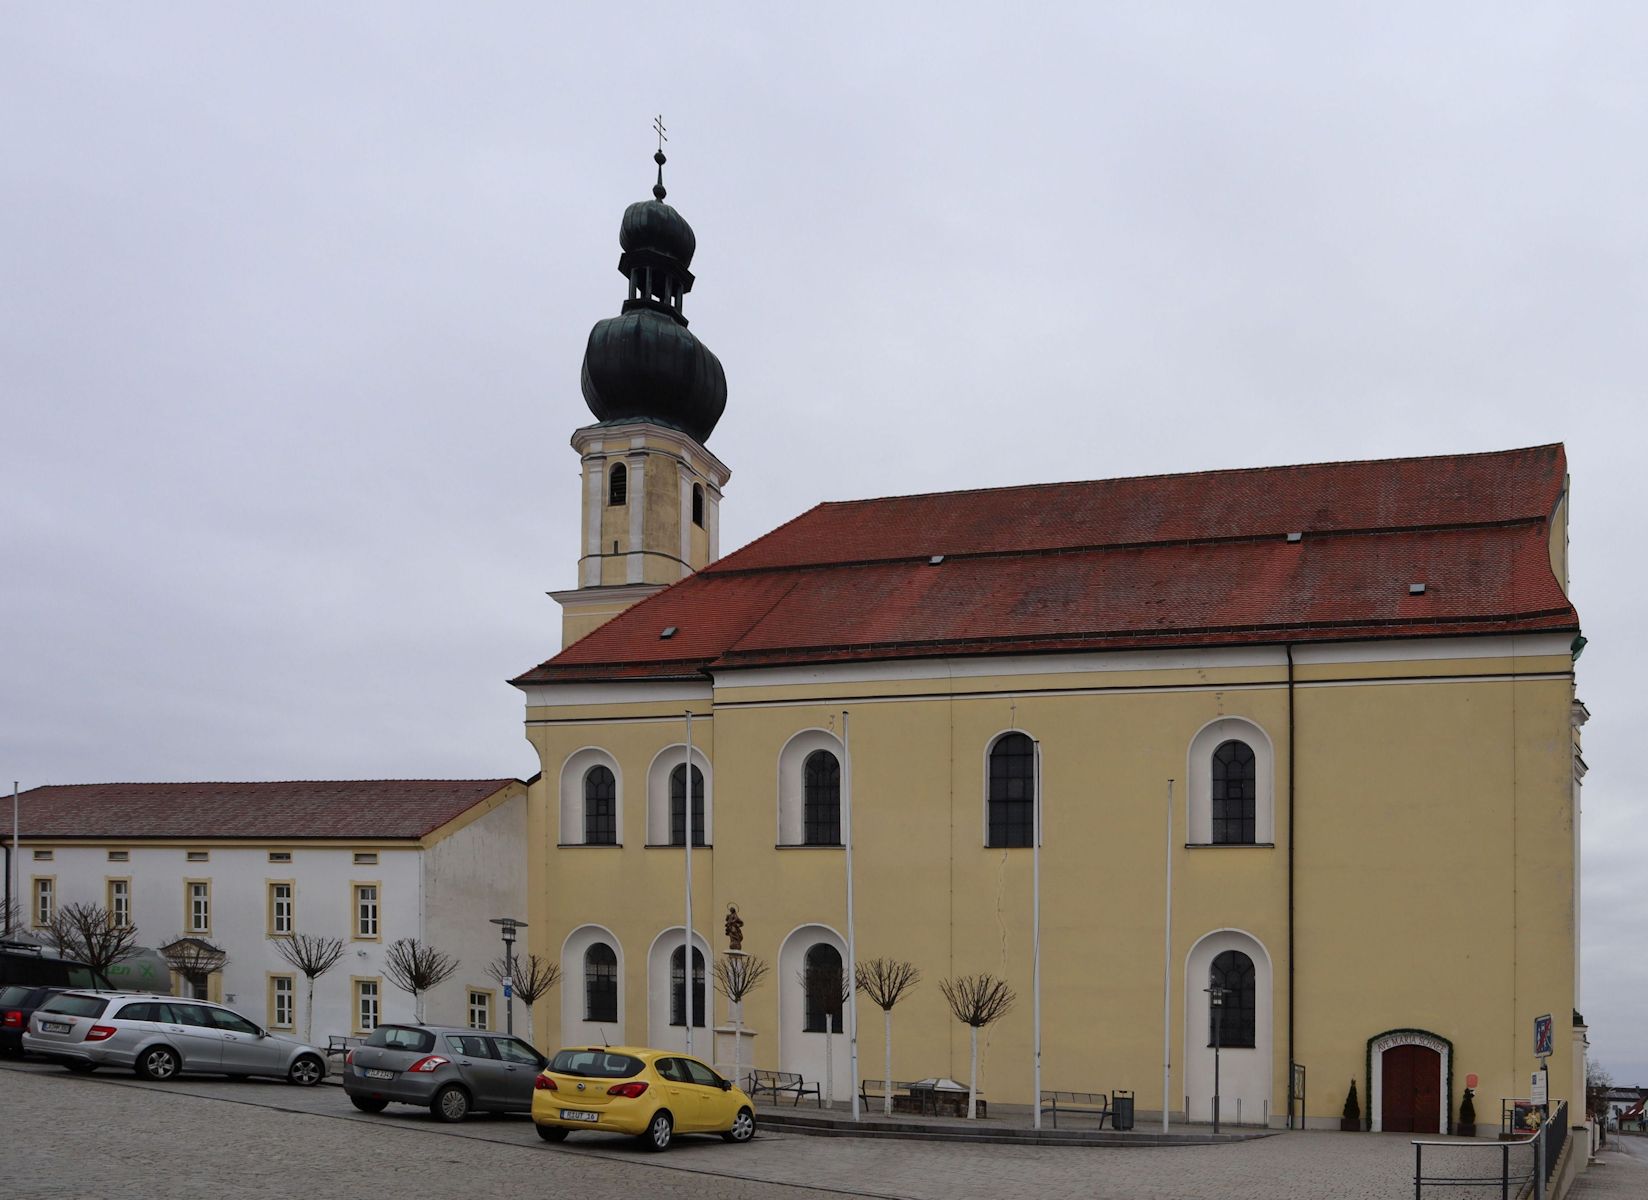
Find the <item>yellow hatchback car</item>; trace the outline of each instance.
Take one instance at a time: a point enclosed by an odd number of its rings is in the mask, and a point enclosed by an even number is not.
[[[678,1133],[720,1133],[727,1142],[747,1143],[755,1133],[754,1105],[741,1089],[698,1060],[676,1051],[625,1047],[561,1048],[536,1078],[531,1112],[538,1134],[547,1141],[562,1141],[572,1129],[614,1132],[638,1136],[650,1150],[666,1150]]]

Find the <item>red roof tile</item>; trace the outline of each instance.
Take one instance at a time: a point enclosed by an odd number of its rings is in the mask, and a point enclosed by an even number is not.
[[[820,505],[721,561],[627,611],[516,681],[687,676],[714,668],[851,659],[1171,645],[1205,645],[1577,628],[1578,619],[1548,565],[1549,518],[1565,486],[1565,454],[1555,445],[1500,453],[1227,471],[927,495]],[[1423,595],[1409,595],[1409,583],[1426,583]]]
[[[426,780],[157,783],[124,783],[40,786],[20,793],[20,834],[29,839],[95,837],[137,840],[159,838],[243,838],[265,840],[294,840],[319,838],[416,839],[436,829],[518,780],[504,778],[481,780]],[[11,808],[5,804],[0,819],[0,834],[11,835]]]

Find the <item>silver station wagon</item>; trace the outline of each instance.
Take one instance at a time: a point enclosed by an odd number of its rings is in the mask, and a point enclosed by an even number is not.
[[[548,1060],[522,1039],[508,1035],[465,1029],[410,1025],[382,1025],[372,1031],[365,1044],[349,1050],[343,1075],[344,1088],[356,1108],[369,1113],[382,1112],[390,1102],[427,1106],[438,1121],[462,1121],[470,1112],[531,1112],[536,1078]]]
[[[50,998],[33,1013],[22,1039],[25,1050],[57,1061],[76,1073],[88,1073],[100,1067],[125,1067],[150,1080],[166,1080],[183,1073],[276,1077],[304,1087],[319,1083],[326,1073],[324,1054],[319,1049],[295,1039],[269,1033],[232,1010],[210,1002],[166,996],[67,991]]]

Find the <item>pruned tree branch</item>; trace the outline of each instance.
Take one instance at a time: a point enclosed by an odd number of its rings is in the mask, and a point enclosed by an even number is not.
[[[312,981],[335,966],[344,953],[344,942],[339,938],[298,933],[290,936],[271,939],[281,957],[295,969]]]
[[[1016,994],[1006,982],[987,973],[942,979],[939,986],[956,1019],[976,1029],[989,1025],[1009,1012],[1016,1001]]]
[[[857,985],[876,1005],[886,1011],[890,1010],[922,979],[919,969],[907,961],[883,957],[877,957],[858,964],[856,969]]]
[[[715,990],[731,1003],[738,1004],[762,983],[769,973],[770,967],[766,960],[756,955],[740,953],[724,955],[716,960],[712,969]]]
[[[385,955],[384,971],[399,988],[412,994],[417,1018],[422,1019],[420,997],[453,975],[460,965],[459,960],[416,938],[401,938],[391,944]]]
[[[528,1005],[534,1005],[559,983],[563,972],[558,964],[536,953],[513,959],[513,973],[504,957],[493,960],[486,969],[490,978],[502,985],[506,979],[511,980],[513,993]]]
[[[87,963],[100,976],[106,975],[108,968],[136,953],[137,929],[130,925],[123,927],[115,925],[111,914],[104,906],[93,903],[71,903],[59,907],[54,913],[49,924],[49,935],[61,955]]]

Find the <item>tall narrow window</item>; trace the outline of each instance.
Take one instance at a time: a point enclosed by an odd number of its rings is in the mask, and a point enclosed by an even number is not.
[[[1034,820],[1034,748],[1031,739],[1022,733],[1010,733],[1000,738],[990,751],[988,781],[989,847],[1027,847],[1032,845]]]
[[[616,954],[611,947],[604,943],[597,942],[589,947],[584,956],[585,990],[585,1020],[593,1022],[615,1023],[618,1018],[618,987]]]
[[[488,1031],[491,1027],[492,993],[488,990],[470,989],[468,995],[468,1027],[475,1030]]]
[[[355,884],[354,888],[355,908],[355,921],[354,938],[359,939],[376,939],[379,935],[379,890],[377,884]]]
[[[129,879],[109,879],[107,887],[107,906],[112,926],[118,929],[130,928],[132,923],[131,908],[131,883]]]
[[[1214,958],[1211,968],[1211,986],[1225,989],[1222,1005],[1210,1008],[1209,1046],[1215,1042],[1215,1023],[1218,1027],[1219,1044],[1224,1047],[1250,1048],[1255,1046],[1256,1018],[1256,975],[1253,961],[1245,954],[1233,950],[1222,952]]]
[[[675,767],[670,776],[670,845],[686,846],[686,765],[682,764]],[[692,837],[694,846],[705,845],[704,781],[701,770],[694,764],[691,771],[692,785]]]
[[[356,979],[355,986],[356,1027],[358,1032],[367,1033],[376,1028],[379,1023],[379,981],[375,979]]]
[[[1253,751],[1245,742],[1230,740],[1218,746],[1212,756],[1212,841],[1216,844],[1253,844],[1256,839],[1255,824],[1257,788],[1256,783],[1256,759]]]
[[[211,930],[210,909],[210,883],[206,881],[191,881],[187,883],[188,895],[188,932],[196,934],[209,934]]]
[[[838,845],[841,841],[840,816],[840,764],[835,755],[827,750],[817,750],[809,755],[803,764],[804,843],[808,845]]]
[[[615,463],[610,467],[608,479],[608,506],[624,506],[627,502],[627,469],[623,463]]]
[[[806,951],[803,972],[804,998],[804,1032],[842,1031],[842,1011],[844,999],[844,973],[841,954],[829,943],[817,943]]]
[[[34,924],[38,927],[48,926],[56,912],[55,891],[55,879],[47,877],[34,879]]]
[[[290,936],[294,931],[295,922],[294,911],[294,885],[290,882],[271,882],[269,886],[269,924],[268,931],[270,936]]]
[[[692,494],[692,519],[694,524],[701,528],[705,527],[705,499],[702,485],[694,483]]]
[[[271,975],[270,983],[269,1024],[275,1029],[290,1029],[294,1027],[295,1007],[295,977],[290,975]]]
[[[603,764],[589,769],[584,778],[584,839],[586,844],[605,845],[616,844],[616,781],[613,772]]]
[[[685,957],[685,946],[677,946],[671,956],[671,1025],[686,1026],[686,985],[684,965]],[[706,1024],[704,957],[700,950],[694,946],[692,955],[693,967],[692,991],[693,1001],[693,1027],[702,1027]]]

